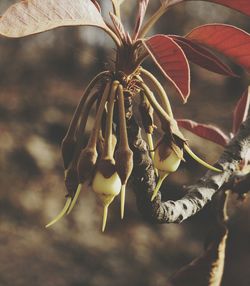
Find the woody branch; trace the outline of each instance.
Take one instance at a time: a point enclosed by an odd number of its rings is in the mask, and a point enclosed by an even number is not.
[[[130,140],[130,144],[134,154],[133,188],[136,196],[138,209],[146,219],[158,223],[179,223],[201,210],[207,203],[211,201],[214,194],[218,191],[228,182],[233,178],[235,173],[240,169],[240,164],[249,157],[250,147],[250,117],[242,124],[239,131],[229,143],[216,164],[216,166],[222,169],[223,173],[217,173],[213,171],[207,171],[204,176],[199,179],[195,184],[186,187],[186,194],[180,199],[175,201],[171,200],[167,201],[162,201],[160,192],[152,203],[151,198],[156,183],[156,179],[151,159],[149,155],[147,144],[142,138],[140,128],[132,117],[128,125],[128,132]]]

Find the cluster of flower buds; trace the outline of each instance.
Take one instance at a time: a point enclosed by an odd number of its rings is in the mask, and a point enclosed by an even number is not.
[[[123,218],[124,214],[125,196],[126,185],[133,168],[133,154],[129,147],[127,133],[124,93],[126,92],[123,85],[119,81],[114,78],[114,74],[110,72],[103,72],[96,77],[89,85],[80,101],[72,119],[67,133],[62,143],[62,153],[65,171],[65,185],[68,193],[66,203],[63,209],[46,227],[51,226],[66,214],[71,212],[79,196],[81,189],[89,185],[99,198],[103,205],[103,216],[102,231],[105,230],[109,206],[117,195],[121,194],[121,217]],[[85,132],[90,110],[96,102],[96,114],[92,130],[86,146],[84,145],[85,139]],[[115,123],[118,127],[118,141],[114,133],[114,127]],[[114,108],[118,109],[118,118],[114,118]]]
[[[125,107],[126,98],[130,100],[137,96],[141,99],[138,107],[142,124],[145,131],[154,165],[158,178],[158,182],[151,199],[154,200],[163,181],[169,174],[177,170],[183,157],[184,149],[195,159],[207,167],[219,172],[219,170],[209,165],[196,156],[189,148],[185,139],[179,130],[173,115],[167,95],[161,85],[151,73],[139,67],[131,76],[127,76],[120,72],[114,73],[108,71],[98,74],[87,88],[77,107],[66,135],[62,143],[62,153],[65,170],[65,184],[68,192],[65,206],[58,216],[45,227],[51,226],[66,214],[70,213],[74,206],[82,189],[89,185],[99,198],[103,206],[103,213],[102,232],[105,229],[109,207],[115,197],[121,194],[121,218],[124,218],[125,192],[127,183],[133,168],[133,154],[129,146],[127,132],[126,120],[127,114]],[[96,114],[93,128],[85,146],[85,132],[90,110],[96,103]],[[152,135],[156,127],[154,123],[154,114],[160,119],[160,128],[163,134],[155,149],[154,147]],[[158,98],[155,97],[152,89],[157,93]]]

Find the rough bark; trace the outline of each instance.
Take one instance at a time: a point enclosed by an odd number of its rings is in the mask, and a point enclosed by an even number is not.
[[[240,130],[227,146],[215,166],[223,170],[222,174],[212,171],[207,171],[204,176],[199,179],[198,182],[186,188],[186,193],[181,199],[174,201],[173,200],[162,202],[160,191],[153,202],[150,201],[155,185],[156,178],[154,172],[151,158],[150,158],[146,142],[142,139],[140,129],[132,116],[128,123],[128,131],[131,149],[133,150],[134,156],[133,187],[136,196],[138,209],[147,220],[159,223],[179,223],[201,210],[207,203],[211,201],[213,196],[234,174],[240,167],[242,161],[249,156],[250,148],[250,117],[242,124]]]

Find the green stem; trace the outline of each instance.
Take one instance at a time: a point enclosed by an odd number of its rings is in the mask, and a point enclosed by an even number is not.
[[[119,127],[120,139],[119,141],[120,147],[124,147],[122,148],[127,149],[129,148],[127,132],[126,119],[124,101],[124,97],[123,86],[120,84],[118,88],[118,97],[119,115]]]
[[[85,130],[86,126],[90,111],[93,105],[97,99],[99,95],[99,93],[97,92],[89,99],[83,110],[82,117],[80,121],[80,123],[77,134],[77,143],[75,152],[73,158],[72,162],[72,166],[76,167],[77,161],[78,159],[83,146],[84,141],[84,137],[83,134]]]
[[[98,136],[101,124],[102,117],[105,107],[106,102],[108,98],[110,91],[110,87],[111,83],[109,81],[106,86],[103,94],[101,100],[97,113],[93,129],[91,133],[90,137],[88,141],[87,147],[90,148],[95,148],[96,146]]]
[[[167,95],[164,89],[160,83],[154,76],[154,75],[150,73],[150,72],[146,70],[141,67],[140,66],[140,70],[142,74],[143,75],[144,75],[149,82],[150,80],[150,82],[156,90],[161,99],[162,103],[164,106],[164,108],[169,116],[172,118],[173,118],[173,114],[171,106]]]
[[[140,83],[139,83],[144,91],[145,94],[148,100],[156,112],[162,122],[165,122],[171,125],[173,121],[173,117],[172,119],[164,110],[160,105],[155,98],[153,94],[146,84],[143,82],[139,76],[136,77],[140,80]]]
[[[113,119],[114,103],[115,97],[119,83],[118,81],[114,81],[112,85],[109,99],[108,104],[107,111],[107,115],[105,131],[105,135],[104,148],[102,156],[102,158],[111,158],[113,157],[112,146],[112,129]]]

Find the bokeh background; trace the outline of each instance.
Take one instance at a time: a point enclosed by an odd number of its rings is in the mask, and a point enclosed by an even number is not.
[[[152,225],[143,220],[136,207],[132,186],[127,193],[126,215],[122,223],[119,218],[119,200],[117,199],[110,209],[106,233],[100,232],[102,211],[92,191],[84,191],[71,215],[63,219],[52,228],[48,229],[43,228],[61,209],[64,203],[65,190],[64,186],[62,160],[60,156],[60,143],[66,131],[71,117],[84,88],[91,78],[98,72],[111,67],[114,56],[114,47],[110,39],[96,28],[62,28],[22,39],[12,39],[0,38],[0,238],[0,286],[46,285],[51,286],[121,286],[125,285],[164,286],[170,275],[199,255],[203,249],[203,245],[212,223],[208,207],[199,214],[180,225]],[[231,63],[232,68],[242,77],[237,79],[227,78],[208,72],[192,65],[192,93],[187,105],[182,105],[175,91],[166,83],[151,61],[147,61],[144,65],[157,75],[167,89],[177,118],[189,118],[201,122],[214,124],[222,128],[227,134],[231,131],[232,111],[236,102],[248,85],[248,76],[239,68]],[[250,198],[243,203],[231,196],[229,207],[229,236],[223,286],[250,286]],[[249,18],[239,13],[220,6],[202,2],[196,1],[173,8],[165,15],[152,32],[183,35],[195,26],[210,22],[231,23],[250,32]],[[182,165],[178,172],[170,177],[166,187],[176,193],[182,184],[191,184],[206,171],[187,157],[187,163]],[[213,164],[223,151],[220,147],[187,133],[190,143],[198,154]],[[131,29],[134,19],[136,4],[135,0],[125,0],[121,10],[127,28]],[[0,5],[0,15],[15,1],[1,0]],[[106,18],[111,5],[108,0],[102,0],[103,12]],[[152,14],[161,1],[150,1],[148,15]]]

